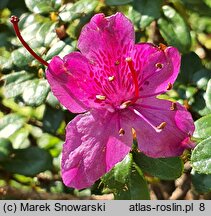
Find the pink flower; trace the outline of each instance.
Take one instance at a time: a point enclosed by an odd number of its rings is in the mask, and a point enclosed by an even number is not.
[[[63,147],[62,158],[62,179],[67,186],[79,189],[89,187],[99,178],[114,167],[116,163],[120,162],[131,149],[133,138],[132,129],[135,130],[140,151],[151,157],[171,157],[180,155],[187,148],[193,147],[190,137],[194,130],[193,120],[189,112],[179,103],[157,99],[156,96],[170,90],[178,74],[180,65],[180,55],[177,49],[173,47],[157,46],[147,43],[134,44],[134,31],[132,23],[121,12],[107,18],[102,14],[96,14],[82,30],[78,44],[79,52],[70,53],[62,59],[56,55],[50,62],[46,74],[52,90],[54,94],[63,105],[73,113],[85,113],[79,115],[68,124],[66,130],[66,140]]]

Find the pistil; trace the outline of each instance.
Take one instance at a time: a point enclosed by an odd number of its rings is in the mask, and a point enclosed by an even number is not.
[[[18,24],[19,20],[19,18],[15,16],[11,16],[10,20],[13,25],[14,30],[16,34],[20,41],[23,45],[34,58],[36,59],[42,64],[46,66],[48,66],[48,62],[47,62],[44,60],[33,51],[26,42],[23,38],[19,30]]]
[[[139,87],[137,74],[134,68],[134,67],[131,57],[127,57],[126,60],[126,61],[128,64],[133,80],[135,88],[135,98],[138,98],[139,96]]]

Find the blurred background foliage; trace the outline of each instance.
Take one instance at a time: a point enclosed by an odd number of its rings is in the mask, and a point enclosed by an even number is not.
[[[178,199],[210,199],[211,185],[211,1],[206,0],[87,0],[2,0],[0,4],[0,198],[5,199],[74,199],[82,197],[94,199],[99,195],[103,195],[113,193],[116,199]],[[65,187],[62,182],[60,174],[60,162],[62,145],[64,140],[65,126],[75,115],[66,110],[51,93],[50,88],[45,78],[45,67],[35,60],[22,46],[16,37],[9,19],[12,14],[20,17],[19,25],[24,38],[33,49],[47,61],[56,55],[63,56],[77,49],[77,42],[81,29],[90,19],[94,14],[102,12],[110,16],[118,11],[123,12],[134,24],[136,35],[136,42],[152,42],[156,44],[162,43],[176,46],[182,54],[182,63],[180,73],[173,89],[161,98],[172,99],[181,103],[191,112],[195,121],[196,129],[194,136],[198,146],[192,151],[187,151],[179,158],[153,159],[135,151],[131,153],[109,173],[91,187],[80,191]]]

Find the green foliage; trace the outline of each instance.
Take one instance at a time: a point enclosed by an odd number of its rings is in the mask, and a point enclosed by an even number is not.
[[[12,14],[20,16],[19,27],[24,38],[33,50],[48,62],[56,55],[62,57],[71,52],[77,50],[77,42],[81,29],[95,13],[105,13],[106,16],[111,15],[118,11],[123,12],[133,22],[136,35],[136,42],[152,42],[156,44],[161,43],[176,46],[182,54],[180,73],[172,91],[162,96],[178,101],[189,109],[195,121],[196,129],[193,136],[197,146],[188,156],[193,168],[191,173],[193,186],[196,191],[203,194],[211,191],[210,179],[211,173],[211,68],[211,43],[210,39],[211,27],[211,5],[209,0],[171,0],[167,1],[161,0],[107,0],[103,1],[89,0],[64,1],[60,0],[27,0],[23,1],[5,0],[0,2],[0,135],[0,177],[2,182],[21,189],[27,187],[32,188],[33,183],[38,191],[43,190],[47,192],[76,194],[73,189],[69,190],[63,185],[60,174],[60,164],[62,145],[64,141],[65,126],[75,116],[61,107],[57,99],[53,96],[45,76],[45,68],[24,49],[15,35],[8,20]],[[148,185],[153,179],[162,180],[175,180],[183,174],[183,160],[179,158],[150,158],[133,150],[94,186],[98,189],[96,193],[100,194],[112,191],[116,199],[150,199]],[[44,181],[39,179],[40,174],[49,176]]]
[[[114,192],[115,199],[125,199],[130,200],[145,199],[149,199],[149,194],[146,182],[144,178],[143,174],[141,170],[133,160],[132,154],[128,154],[123,161],[117,164],[114,169],[108,173],[103,177],[103,182],[105,185],[105,187],[110,189]]]
[[[176,179],[182,175],[183,169],[183,163],[181,159],[177,157],[175,158],[151,158],[146,156],[146,155],[138,153],[136,153],[134,157],[136,158],[134,158],[136,162],[139,166],[143,172],[163,180],[172,180]]]
[[[200,173],[209,174],[211,174],[211,159],[210,161],[211,155],[211,137],[209,137],[198,144],[195,148],[192,153],[191,160],[194,170],[195,170]]]
[[[181,52],[186,53],[190,50],[191,44],[191,38],[189,29],[182,16],[173,8],[169,6],[166,5],[162,7],[163,16],[158,20],[158,24],[159,28],[161,34],[165,40],[169,45],[176,46]]]

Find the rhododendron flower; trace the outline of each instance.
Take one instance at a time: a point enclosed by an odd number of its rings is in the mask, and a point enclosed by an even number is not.
[[[49,83],[54,94],[67,109],[74,113],[81,113],[68,124],[66,130],[66,138],[62,153],[62,179],[67,186],[79,189],[89,187],[104,174],[110,170],[127,155],[131,148],[135,132],[139,150],[151,158],[180,156],[185,149],[195,146],[190,139],[194,129],[193,121],[189,112],[179,103],[159,99],[155,97],[170,90],[178,74],[180,66],[180,54],[175,47],[158,46],[148,43],[134,44],[134,31],[132,23],[122,13],[118,13],[107,18],[102,14],[96,14],[82,30],[78,43],[79,52],[73,52],[67,55],[62,59],[56,55],[49,63],[43,62],[48,66],[46,74]]]
[[[62,59],[56,56],[52,59],[47,70],[47,78],[54,94],[63,105],[73,113],[85,113],[79,115],[68,124],[66,130],[66,140],[63,147],[62,158],[62,179],[67,186],[80,189],[91,186],[101,176],[113,168],[115,164],[121,161],[131,149],[133,139],[132,128],[136,133],[138,147],[143,153],[151,157],[170,157],[180,155],[185,149],[194,146],[190,139],[194,129],[193,121],[189,112],[179,103],[157,99],[156,96],[170,90],[178,74],[180,65],[180,54],[176,48],[163,46],[157,47],[152,44],[146,43],[134,44],[134,31],[132,23],[120,12],[107,18],[102,14],[96,14],[82,30],[78,43],[79,52],[74,52],[67,55]]]

